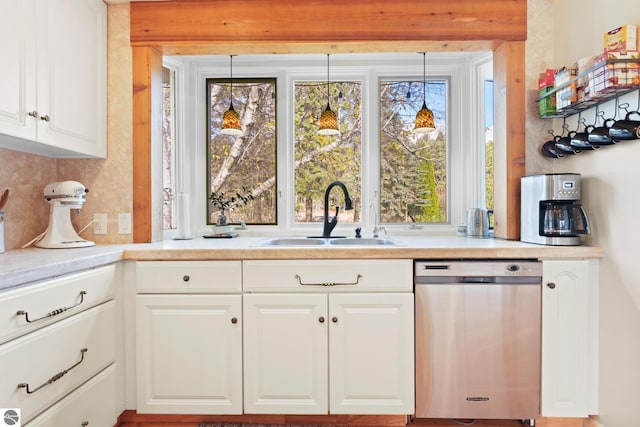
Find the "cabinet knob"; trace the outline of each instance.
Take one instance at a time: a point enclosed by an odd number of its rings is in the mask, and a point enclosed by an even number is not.
[[[37,118],[35,119],[39,118],[39,113],[35,110],[27,113],[30,117]]]
[[[87,421],[83,421],[81,424],[82,427],[85,427],[89,425],[89,422]]]
[[[547,287],[551,289],[555,289],[556,288],[556,284],[553,282],[549,282],[548,284],[547,282]]]
[[[233,324],[237,324],[238,320],[237,317],[233,317],[231,320],[232,325]]]
[[[49,116],[45,114],[46,115],[44,115],[39,118],[43,121],[48,122],[50,121],[50,117]]]
[[[332,321],[333,323],[337,323],[338,322],[338,318],[334,316],[333,318],[332,316]]]
[[[190,280],[190,276],[188,275],[184,275],[182,279],[183,279],[184,282],[188,282]]]
[[[319,317],[319,322],[322,323],[326,322],[325,321],[325,318],[322,316]]]

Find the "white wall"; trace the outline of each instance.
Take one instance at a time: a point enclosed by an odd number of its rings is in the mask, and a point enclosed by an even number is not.
[[[591,220],[592,234],[588,243],[604,247],[605,255],[601,263],[599,324],[600,330],[600,379],[599,406],[600,420],[607,427],[636,427],[640,425],[640,412],[637,408],[640,401],[640,301],[639,247],[640,192],[636,187],[640,182],[640,140],[623,142],[594,151],[552,161],[553,172],[577,172],[583,175],[584,204]],[[539,72],[548,65],[557,67],[571,64],[580,57],[596,55],[603,50],[603,33],[624,24],[640,25],[640,2],[625,0],[552,0],[548,22],[541,16],[529,24],[529,44],[533,38],[545,35],[553,40],[552,64],[537,64]],[[630,102],[630,111],[638,107],[638,91],[620,100]],[[530,137],[527,144],[538,146],[546,136]],[[604,104],[608,117],[614,113],[614,101]],[[589,124],[593,121],[595,110],[589,110],[583,113]],[[530,11],[535,5],[548,4],[549,0],[530,0]],[[577,117],[573,117],[569,129],[575,128]],[[534,163],[541,161],[527,157],[527,164]],[[560,130],[561,122],[555,121],[554,128]],[[527,154],[540,155],[529,147]]]

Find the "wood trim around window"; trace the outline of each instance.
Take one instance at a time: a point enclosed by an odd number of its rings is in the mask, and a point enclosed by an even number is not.
[[[495,117],[496,127],[502,129],[495,137],[496,151],[500,156],[495,163],[496,217],[495,237],[519,240],[520,178],[524,173],[525,45],[527,26],[527,0],[469,0],[462,2],[443,0],[400,0],[392,2],[372,2],[368,0],[352,0],[337,7],[327,2],[236,0],[232,2],[206,2],[195,0],[177,0],[163,3],[135,2],[130,5],[130,22],[133,68],[133,238],[135,243],[153,242],[162,238],[161,221],[156,217],[161,210],[161,199],[153,196],[154,135],[161,131],[161,121],[153,115],[156,94],[161,88],[161,81],[154,77],[162,71],[161,54],[323,53],[357,52],[395,52],[493,50],[496,87]]]

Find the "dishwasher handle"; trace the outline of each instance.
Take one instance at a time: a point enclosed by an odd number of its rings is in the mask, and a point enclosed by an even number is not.
[[[541,276],[417,276],[414,277],[415,285],[435,285],[458,284],[486,284],[507,285],[530,284],[541,284]]]

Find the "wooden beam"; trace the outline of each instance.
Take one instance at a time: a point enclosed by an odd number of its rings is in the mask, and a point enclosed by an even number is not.
[[[156,50],[146,47],[137,47],[132,49],[133,97],[133,153],[133,243],[142,243],[154,241],[161,230],[154,230],[153,223],[154,200],[153,193],[152,166],[152,143],[154,139],[153,118],[158,115],[157,111],[161,112],[162,100],[153,94],[159,89],[153,87],[159,84],[161,89],[162,57]]]
[[[506,42],[494,51],[494,137],[495,175],[494,189],[495,237],[516,240],[520,238],[520,178],[525,172],[525,64],[525,42]]]
[[[131,3],[131,41],[133,45],[153,43],[160,46],[179,43],[189,45],[221,43],[252,44],[257,42],[270,43],[330,43],[387,41],[404,42],[408,41],[527,40],[527,0],[474,0],[458,1],[436,0],[429,1],[419,0],[386,1],[380,0],[353,0],[337,3],[313,0],[249,0],[215,1],[180,0],[166,3],[148,2]]]

